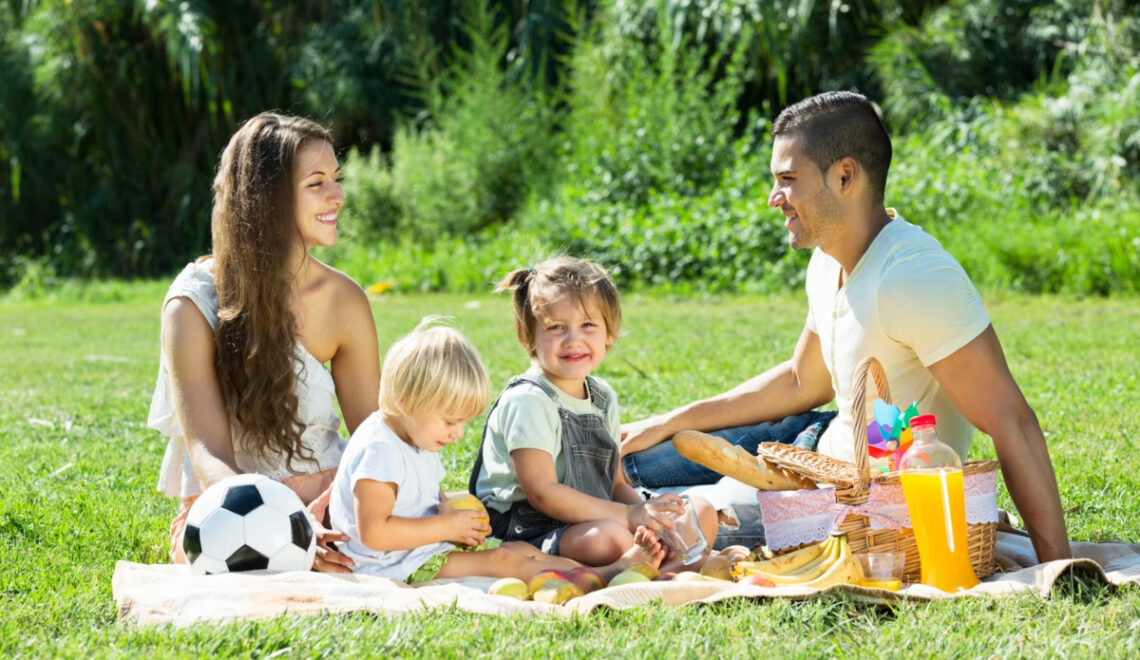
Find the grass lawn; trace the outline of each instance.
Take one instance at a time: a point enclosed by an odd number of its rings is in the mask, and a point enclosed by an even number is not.
[[[837,598],[806,602],[736,602],[680,608],[649,606],[622,613],[602,612],[571,620],[525,620],[472,615],[450,610],[387,619],[363,614],[152,630],[118,623],[109,585],[115,561],[162,562],[166,557],[166,529],[175,504],[154,489],[165,439],[144,426],[158,364],[160,302],[165,282],[117,286],[93,302],[0,302],[0,656],[225,656],[632,657],[803,656],[1024,657],[1059,656],[1137,657],[1140,653],[1140,588],[1113,594],[1095,584],[1075,579],[1046,600],[1029,597],[876,607]],[[987,303],[1012,368],[1047,433],[1073,540],[1140,542],[1140,356],[1134,340],[1140,324],[1140,301],[1133,299],[1086,300],[990,295]],[[789,355],[806,310],[799,297],[690,299],[634,295],[626,297],[624,333],[599,371],[621,393],[624,419],[633,419],[731,386]],[[377,299],[373,304],[382,350],[426,314],[453,314],[482,352],[497,388],[527,364],[515,341],[506,297],[396,296]],[[471,424],[464,439],[443,453],[450,489],[463,489],[482,421]],[[993,458],[992,442],[979,435],[971,458]],[[1011,506],[1003,490],[998,504]]]

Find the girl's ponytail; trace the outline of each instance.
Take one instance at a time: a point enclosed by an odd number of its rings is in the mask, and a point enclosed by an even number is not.
[[[520,268],[511,272],[496,284],[494,291],[495,293],[510,290],[516,293],[521,289],[525,291],[528,287],[529,281],[534,272],[534,268]]]
[[[532,307],[530,297],[530,287],[535,275],[534,268],[521,268],[513,271],[496,284],[495,292],[511,291],[514,309],[515,328],[518,340],[524,349],[532,356],[534,356],[536,316]]]

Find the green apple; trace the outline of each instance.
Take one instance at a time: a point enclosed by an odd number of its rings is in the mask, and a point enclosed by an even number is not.
[[[636,583],[651,582],[650,578],[640,572],[631,569],[627,569],[614,577],[609,583],[610,587]]]
[[[529,591],[526,583],[519,578],[509,577],[505,577],[498,580],[491,585],[489,591],[490,594],[504,596],[524,600],[528,597]]]
[[[639,562],[634,564],[626,569],[628,571],[633,571],[644,575],[648,580],[652,580],[658,577],[659,573],[658,569],[647,564]]]

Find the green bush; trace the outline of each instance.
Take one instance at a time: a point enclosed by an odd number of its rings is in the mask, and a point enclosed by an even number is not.
[[[644,205],[597,202],[586,189],[569,189],[559,202],[539,206],[535,212],[550,229],[552,237],[572,254],[590,257],[608,266],[619,284],[628,289],[646,285],[678,291],[783,291],[802,283],[806,254],[791,252],[778,214],[766,206],[769,186],[767,148],[756,152],[749,142],[740,141],[732,161],[725,166],[725,174],[715,187],[702,196],[652,192]]]
[[[439,237],[473,234],[513,219],[531,195],[548,188],[556,162],[555,111],[529,73],[506,70],[499,65],[511,50],[506,26],[484,9],[467,12],[469,51],[456,51],[440,71],[428,62],[421,72],[426,93],[426,114],[397,129],[390,156],[385,157],[375,148],[366,158],[353,151],[346,166],[352,186],[359,179],[361,196],[355,213],[370,234],[391,239],[403,235],[428,244]]]
[[[1065,75],[1075,63],[1071,51],[1074,44],[1086,44],[1086,31],[1095,18],[1096,7],[1105,3],[1094,0],[1065,0],[1045,3],[1034,0],[953,0],[927,13],[921,22],[913,25],[897,24],[869,52],[867,59],[883,92],[882,104],[890,124],[900,131],[923,126],[928,120],[947,117],[959,108],[970,105],[975,98],[1013,100],[1047,77]],[[1118,6],[1112,14],[1123,15]]]
[[[40,0],[0,3],[0,237],[0,288],[20,280],[25,259],[47,260],[62,277],[155,275],[176,269],[189,258],[209,250],[211,182],[219,153],[239,122],[270,108],[308,116],[331,125],[341,144],[370,151],[373,145],[390,146],[397,120],[427,108],[422,82],[414,74],[419,65],[441,53],[463,55],[471,45],[460,11],[472,3],[448,0],[430,2],[331,0],[316,3],[232,2],[225,0]],[[555,77],[555,58],[570,40],[560,30],[569,0],[535,3],[483,0],[501,16],[496,23],[508,36],[512,61],[539,76]],[[509,213],[514,206],[483,198],[475,209],[489,218]],[[475,164],[505,170],[502,156],[489,156]],[[519,186],[510,179],[500,186]]]
[[[565,169],[570,185],[580,189],[587,203],[621,203],[638,206],[646,203],[652,193],[671,193],[686,196],[701,195],[719,182],[727,162],[731,161],[739,114],[736,104],[749,74],[745,62],[748,27],[733,41],[703,43],[676,29],[662,12],[645,34],[624,30],[621,17],[600,21],[580,42],[571,64],[565,137],[566,148]]]
[[[940,238],[980,283],[1027,291],[1096,294],[1140,291],[1140,120],[1135,111],[1140,104],[1140,24],[1134,18],[1118,21],[1093,18],[1083,27],[1084,41],[1071,47],[1069,73],[1010,104],[976,101],[967,106],[955,106],[948,116],[933,120],[924,129],[896,139],[896,155],[887,196],[910,218]]]
[[[404,237],[389,241],[345,241],[335,247],[318,252],[318,256],[329,260],[372,293],[445,291],[487,293],[511,270],[527,266],[557,253],[547,238],[522,231],[510,226],[500,226],[471,237],[442,237],[429,245]]]

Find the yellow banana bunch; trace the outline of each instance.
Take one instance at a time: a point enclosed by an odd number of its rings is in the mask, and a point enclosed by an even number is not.
[[[862,577],[861,568],[851,551],[845,534],[833,534],[824,541],[782,556],[759,562],[738,562],[734,571],[743,576],[759,573],[777,585],[798,585],[822,589],[838,583],[854,583]]]
[[[793,552],[758,561],[742,561],[735,564],[734,571],[742,576],[746,571],[759,572],[771,575],[781,575],[801,569],[806,565],[817,561],[826,553],[836,537],[830,536],[824,541],[806,546]]]

